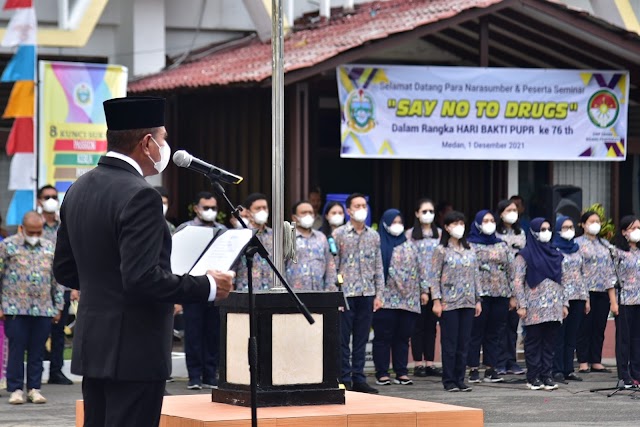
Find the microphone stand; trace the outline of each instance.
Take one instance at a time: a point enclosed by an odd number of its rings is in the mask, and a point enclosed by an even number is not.
[[[250,325],[248,347],[248,357],[250,372],[250,383],[252,427],[257,427],[257,407],[258,357],[257,332],[257,325],[255,315],[255,294],[253,288],[252,272],[253,264],[253,258],[256,253],[266,260],[270,267],[284,286],[291,297],[296,304],[299,310],[310,324],[316,323],[307,307],[304,304],[294,292],[270,259],[268,251],[255,235],[244,250],[244,254],[246,261],[248,276],[247,287],[248,285],[249,306],[248,308]],[[213,174],[206,175],[210,180],[215,192],[224,198],[227,203],[232,210],[231,214],[242,224],[243,228],[249,229],[238,213],[244,208],[240,206],[235,207],[226,194],[224,187],[220,184],[219,177]]]
[[[626,317],[623,312],[621,301],[621,295],[623,288],[621,280],[613,253],[613,247],[608,247],[609,253],[613,266],[616,278],[615,286],[618,308],[619,312],[618,315],[620,319],[619,323],[622,324],[623,320],[626,322]],[[603,388],[597,388],[589,390],[590,392],[613,391],[607,395],[608,398],[623,390],[630,390],[626,388],[623,379],[619,379],[615,387]],[[616,340],[616,352],[618,345],[618,340]],[[634,394],[637,390],[631,390]],[[617,365],[618,373],[620,368]],[[628,367],[624,368],[628,370]]]

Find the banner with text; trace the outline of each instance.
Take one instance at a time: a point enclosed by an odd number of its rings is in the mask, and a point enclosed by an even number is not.
[[[39,185],[50,184],[56,187],[59,192],[64,193],[76,179],[96,166],[100,156],[107,152],[106,123],[102,102],[112,98],[126,96],[127,68],[118,65],[40,61],[40,128]]]
[[[338,67],[337,74],[341,111],[341,158],[448,159],[505,160],[599,160],[624,161],[626,156],[629,75],[628,71],[605,71],[407,66],[365,65],[355,64]]]

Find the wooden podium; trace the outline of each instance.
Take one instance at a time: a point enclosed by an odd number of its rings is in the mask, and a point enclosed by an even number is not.
[[[338,292],[297,292],[298,296],[313,315],[315,323],[310,325],[286,292],[255,292],[255,314],[257,321],[258,362],[257,407],[345,404],[345,391],[339,388],[340,360],[339,306],[343,304],[342,294]],[[212,391],[212,401],[250,407],[251,401],[248,361],[249,317],[249,297],[247,293],[232,292],[228,298],[220,302],[221,332],[220,359],[218,389]]]

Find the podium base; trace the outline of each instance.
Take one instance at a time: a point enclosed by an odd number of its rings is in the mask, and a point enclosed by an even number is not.
[[[303,390],[258,390],[258,407],[267,407],[290,406],[345,404],[345,391],[341,389],[325,389]],[[233,390],[221,390],[212,390],[212,402],[243,406],[249,407],[251,403],[251,395],[249,390],[245,391]]]

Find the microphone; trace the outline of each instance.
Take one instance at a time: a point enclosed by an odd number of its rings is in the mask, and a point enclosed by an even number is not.
[[[338,253],[336,243],[333,237],[329,237],[327,240],[329,245],[330,251],[332,254],[332,255],[336,256]]]
[[[243,181],[243,177],[231,173],[223,169],[219,168],[193,156],[184,150],[177,150],[173,156],[173,161],[177,166],[189,169],[205,175],[210,178],[213,178],[228,184],[238,184]]]

